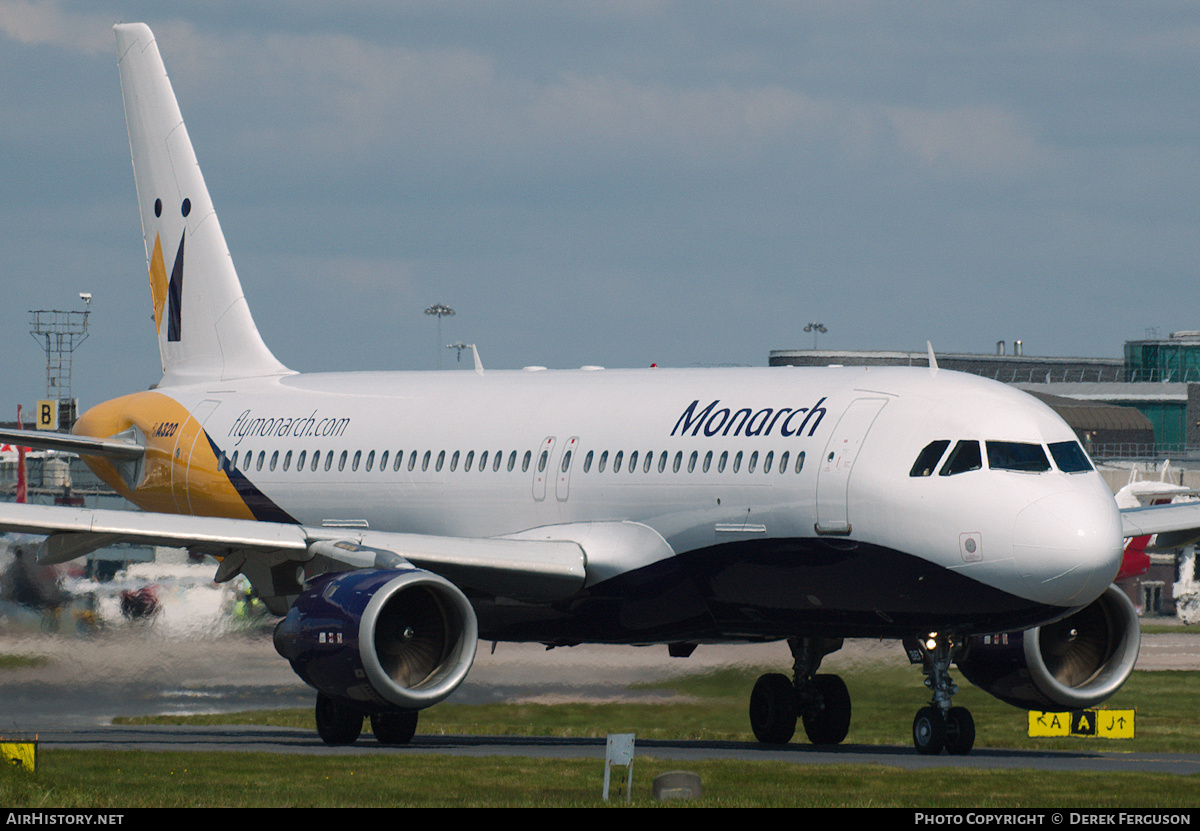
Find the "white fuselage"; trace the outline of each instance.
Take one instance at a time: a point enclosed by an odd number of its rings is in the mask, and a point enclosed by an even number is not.
[[[691,615],[691,628],[712,620],[710,636],[776,636],[790,627],[821,628],[841,617],[842,631],[885,634],[937,624],[977,630],[1032,625],[1089,603],[1107,587],[1121,562],[1122,536],[1115,502],[1097,472],[997,470],[987,465],[953,475],[912,475],[917,455],[933,441],[1023,442],[1040,446],[1076,440],[1070,428],[1046,406],[1020,391],[972,376],[907,368],[612,370],[297,375],[161,390],[199,421],[218,459],[260,519],[454,537],[537,536],[537,529],[557,529],[547,536],[577,536],[606,523],[635,523],[654,532],[666,545],[608,544],[589,549],[588,586],[594,595],[620,595],[644,577],[662,590],[681,588],[705,608]],[[176,511],[198,513],[185,488],[176,483]],[[175,447],[176,479],[192,448]]]

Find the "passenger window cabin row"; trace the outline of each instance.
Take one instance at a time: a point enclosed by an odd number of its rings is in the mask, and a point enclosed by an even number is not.
[[[746,455],[744,451],[738,451],[730,458],[730,451],[723,451],[716,457],[713,451],[707,451],[702,460],[698,451],[693,451],[685,458],[683,451],[676,451],[673,456],[667,451],[661,451],[656,458],[654,451],[647,451],[640,458],[640,471],[646,474],[656,469],[658,473],[663,473],[670,469],[674,474],[685,470],[689,473],[695,473],[698,467],[701,473],[707,473],[714,469],[718,474],[727,470],[737,474],[742,468],[744,459],[746,473],[754,473],[759,467],[760,451],[753,451]],[[619,474],[623,469],[631,474],[639,471],[639,451],[634,450],[626,456],[625,451],[617,451],[610,456],[610,451],[603,451],[595,461],[596,472],[603,473],[607,469]],[[794,473],[800,473],[803,468],[805,457],[804,451],[797,452],[793,464],[790,451],[782,451],[775,466],[775,451],[767,451],[761,458],[761,471],[765,474],[777,470],[779,474],[786,474],[794,463]],[[595,451],[589,451],[584,459],[583,472],[588,473],[592,469]],[[561,467],[564,473],[569,468],[570,460],[565,456]]]
[[[364,459],[363,450],[355,451],[351,458],[350,451],[326,451],[322,463],[322,451],[316,450],[309,456],[307,450],[301,450],[295,458],[295,471],[332,471],[336,460],[337,471],[364,469],[367,473],[376,468],[376,450],[368,451]],[[218,460],[220,469],[227,471],[237,470],[248,471],[253,467],[256,471],[280,469],[284,471],[291,469],[294,451],[287,451],[280,459],[280,451],[273,451],[268,461],[265,451],[259,451],[256,459],[254,451],[248,450],[239,458],[240,451],[235,451],[228,458],[223,451]],[[431,451],[411,451],[405,465],[405,451],[396,451],[393,457],[387,449],[378,455],[378,471],[385,472],[391,459],[391,470],[397,472],[405,468],[409,471],[416,470],[419,462],[421,471],[428,471],[432,465],[435,471],[441,471],[446,463],[446,451],[440,451],[435,460]],[[517,465],[518,451],[511,451],[505,466],[504,451],[496,451],[492,459],[491,470],[498,472],[504,466],[510,473]],[[475,464],[475,451],[468,451],[463,464],[464,471],[470,471]],[[484,471],[488,464],[489,450],[479,454],[477,470]],[[521,472],[528,471],[532,457],[532,451],[526,451],[521,460]],[[457,470],[461,453],[455,450],[450,461],[450,470]]]
[[[235,451],[229,457],[222,451],[218,459],[219,468],[224,471],[311,471],[343,471],[387,471],[390,460],[392,471],[429,471],[441,472],[447,464],[447,452],[443,450],[434,457],[432,451],[410,451],[405,462],[405,451],[367,451],[324,451],[279,451]],[[701,458],[697,450],[685,458],[683,451],[676,451],[673,457],[668,451],[661,451],[656,459],[654,451],[611,452],[606,450],[596,455],[596,451],[587,451],[582,467],[583,473],[606,471],[636,473],[640,468],[641,472],[686,472],[741,472],[744,463],[746,473],[753,473],[761,467],[761,473],[801,473],[806,453],[785,451],[779,455],[777,466],[775,451],[768,451],[760,457],[760,451],[721,452],[718,457],[710,450]],[[533,451],[509,451],[506,462],[504,451],[485,452],[454,451],[448,461],[449,470],[478,471],[490,470],[513,472],[520,458],[520,472],[529,472]],[[569,450],[563,454],[559,469],[564,473],[570,470],[573,452]],[[537,465],[538,472],[544,471],[549,461],[549,450],[542,450]]]

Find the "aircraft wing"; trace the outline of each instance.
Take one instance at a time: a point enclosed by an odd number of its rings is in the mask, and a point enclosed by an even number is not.
[[[1124,536],[1128,538],[1149,535],[1157,535],[1148,550],[1167,550],[1179,548],[1200,541],[1200,501],[1187,501],[1167,504],[1121,509],[1121,516]]]
[[[8,503],[0,504],[0,530],[46,535],[39,554],[39,563],[60,564],[117,541],[187,548],[222,560],[215,579],[220,583],[242,573],[249,578],[257,593],[274,613],[283,614],[302,587],[297,575],[301,568],[306,579],[325,572],[362,568],[393,568],[409,564],[442,575],[469,592],[543,602],[567,598],[584,586],[586,557],[580,544],[567,540],[468,538],[372,531],[365,529],[315,527],[250,520]]]

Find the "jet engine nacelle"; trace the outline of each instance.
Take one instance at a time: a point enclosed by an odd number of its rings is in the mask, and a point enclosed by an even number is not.
[[[967,650],[955,661],[964,676],[973,684],[1009,704],[1026,709],[1065,711],[1091,708],[1106,700],[1120,688],[1132,672],[1140,647],[1140,627],[1135,608],[1124,592],[1111,585],[1096,601],[1079,611],[1056,622],[1022,632],[996,636],[977,636],[970,639]]]
[[[478,628],[475,612],[462,592],[446,579],[418,568],[347,571],[322,578],[299,596],[273,634],[276,648],[305,682],[327,696],[360,706],[364,711],[414,710],[432,706],[449,696],[466,677],[475,656]]]

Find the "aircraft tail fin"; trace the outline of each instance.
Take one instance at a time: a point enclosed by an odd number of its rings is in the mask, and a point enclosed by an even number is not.
[[[142,225],[163,375],[162,386],[291,373],[267,348],[254,324],[153,34],[144,23],[115,25],[118,63]]]

